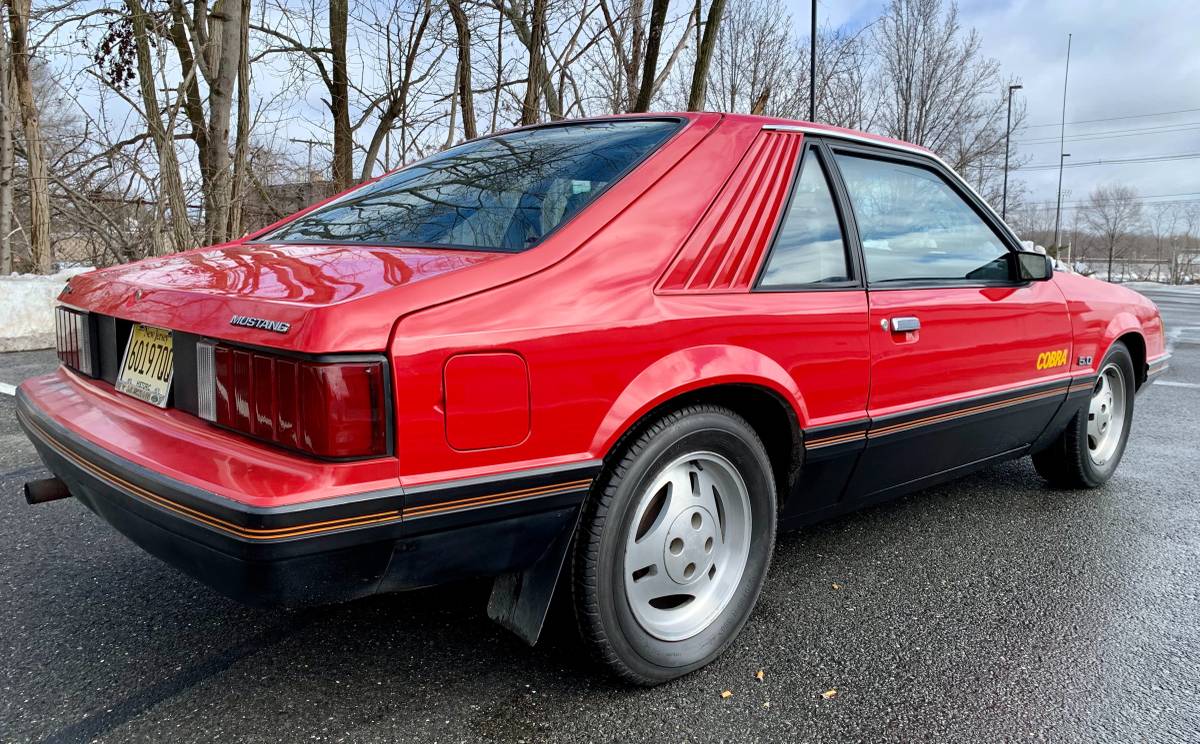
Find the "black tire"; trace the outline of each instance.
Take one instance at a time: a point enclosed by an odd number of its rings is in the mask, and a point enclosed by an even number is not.
[[[749,618],[768,570],[776,534],[776,500],[771,465],[765,449],[755,430],[736,413],[715,405],[693,405],[667,414],[628,437],[612,455],[585,509],[575,544],[572,571],[573,599],[581,635],[596,659],[625,681],[647,686],[663,683],[705,666],[721,654],[737,636]],[[693,452],[714,452],[732,463],[745,484],[750,504],[749,552],[744,570],[730,600],[710,623],[690,638],[667,642],[645,631],[631,610],[624,583],[625,538],[635,516],[641,492],[670,463]]]
[[[1128,440],[1134,407],[1136,384],[1132,358],[1125,344],[1117,342],[1110,348],[1098,368],[1102,372],[1111,365],[1118,367],[1125,386],[1125,405],[1123,430],[1114,455],[1101,465],[1094,462],[1089,449],[1088,435],[1089,407],[1086,401],[1077,413],[1068,423],[1065,429],[1049,447],[1031,455],[1036,471],[1054,487],[1072,489],[1091,489],[1099,487],[1110,479],[1120,462]]]

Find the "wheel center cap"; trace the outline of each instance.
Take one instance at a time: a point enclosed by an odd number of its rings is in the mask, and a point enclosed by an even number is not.
[[[666,570],[671,579],[678,584],[690,584],[705,576],[713,564],[720,546],[716,518],[703,507],[695,506],[686,509],[678,515],[670,527],[666,537],[663,551]]]

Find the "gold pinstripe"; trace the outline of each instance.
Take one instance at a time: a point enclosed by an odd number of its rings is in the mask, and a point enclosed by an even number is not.
[[[1030,393],[1001,401],[973,406],[967,408],[924,417],[910,421],[854,432],[807,440],[805,444],[806,449],[815,449],[878,437],[978,414],[1051,397],[1076,389],[1075,385],[1090,387],[1093,382],[1086,380],[1077,380],[1051,389]]]

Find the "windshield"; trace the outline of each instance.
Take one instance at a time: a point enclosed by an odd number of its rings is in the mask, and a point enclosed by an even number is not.
[[[517,252],[527,249],[567,220],[665,140],[680,126],[676,121],[631,120],[584,123],[524,130],[465,143],[354,191],[261,237],[257,241],[304,243],[358,243],[378,245],[427,245]]]

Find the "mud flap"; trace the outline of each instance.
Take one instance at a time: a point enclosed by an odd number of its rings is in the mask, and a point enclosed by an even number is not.
[[[571,528],[562,531],[535,562],[523,571],[499,575],[495,577],[486,612],[491,619],[515,634],[531,646],[535,645],[539,638],[582,511],[581,507],[576,510],[575,518],[570,520]]]

